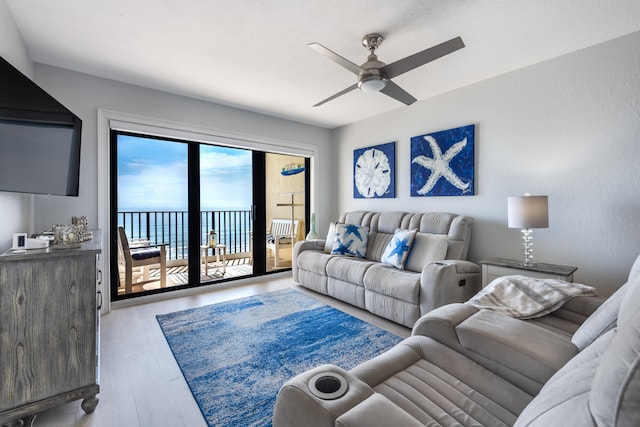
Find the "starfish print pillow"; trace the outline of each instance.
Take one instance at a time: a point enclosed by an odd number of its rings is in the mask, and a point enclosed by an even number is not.
[[[369,228],[365,226],[359,226],[351,224],[336,223],[336,232],[331,254],[337,254],[365,258],[368,241],[368,236]]]
[[[390,264],[399,269],[404,270],[406,261],[412,247],[417,231],[416,229],[408,230],[397,229],[382,255],[381,262],[386,264]]]

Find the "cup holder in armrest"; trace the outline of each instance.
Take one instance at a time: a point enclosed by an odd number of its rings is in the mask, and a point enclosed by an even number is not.
[[[342,397],[347,392],[348,386],[346,379],[342,376],[336,373],[330,372],[326,372],[324,373],[320,373],[312,377],[308,384],[309,389],[313,395],[324,400],[333,400]]]

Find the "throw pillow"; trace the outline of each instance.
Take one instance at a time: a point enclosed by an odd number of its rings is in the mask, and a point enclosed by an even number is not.
[[[382,255],[381,262],[383,263],[390,264],[399,269],[404,270],[405,266],[405,263],[410,251],[417,232],[417,229],[407,230],[397,229]]]
[[[336,233],[336,222],[330,222],[329,227],[325,243],[324,249],[326,253],[331,253],[333,245],[335,241]]]
[[[447,254],[448,246],[448,235],[424,233],[418,232],[415,237],[411,250],[406,262],[406,269],[417,272],[421,272],[424,267],[431,263],[444,260]]]
[[[368,240],[368,234],[369,228],[365,226],[359,226],[351,224],[346,224],[338,223],[335,228],[336,230],[335,239],[333,244],[331,253],[334,254],[344,255],[365,258]]]

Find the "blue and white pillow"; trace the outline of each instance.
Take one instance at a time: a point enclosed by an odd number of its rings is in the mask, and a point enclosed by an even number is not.
[[[369,228],[365,226],[360,226],[349,224],[338,223],[336,226],[336,232],[334,241],[331,252],[333,254],[344,255],[365,258],[368,240],[368,234]]]
[[[397,229],[394,234],[391,240],[385,249],[381,258],[382,263],[390,264],[399,269],[404,270],[406,261],[412,247],[417,231],[416,229],[410,230],[405,230]]]

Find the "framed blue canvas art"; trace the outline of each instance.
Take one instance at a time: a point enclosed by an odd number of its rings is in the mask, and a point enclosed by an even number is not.
[[[474,137],[475,125],[468,125],[458,128],[417,136],[411,138],[411,196],[469,196],[475,194],[474,183]]]
[[[353,163],[354,175],[354,198],[395,198],[395,142],[391,142],[383,144],[365,148],[354,150],[354,159]]]

